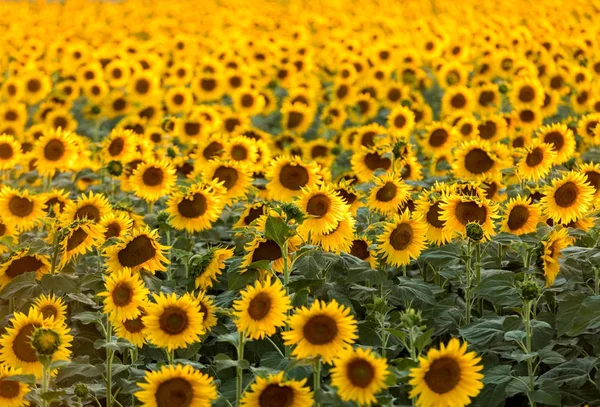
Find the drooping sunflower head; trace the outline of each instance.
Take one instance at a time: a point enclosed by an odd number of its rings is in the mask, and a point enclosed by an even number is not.
[[[562,255],[561,251],[571,245],[573,241],[569,236],[567,228],[560,227],[559,229],[551,231],[548,236],[546,236],[542,242],[543,248],[543,252],[541,258],[543,269],[547,287],[552,286],[560,270],[560,264],[559,262]]]
[[[166,269],[163,263],[169,263],[164,253],[170,248],[159,244],[158,230],[151,230],[147,227],[137,229],[119,239],[117,243],[105,250],[105,255],[108,259],[107,263],[109,272],[116,272],[124,268],[129,268],[134,272],[139,271],[143,269],[151,273],[158,271],[165,271]]]
[[[42,196],[32,194],[26,190],[17,190],[4,185],[0,191],[0,209],[2,212],[2,216],[5,222],[20,231],[27,231],[33,228],[44,215],[44,204]]]
[[[39,279],[45,274],[50,273],[50,262],[48,256],[40,254],[31,253],[27,250],[22,250],[11,254],[11,255],[5,262],[0,265],[0,289],[7,285],[11,281],[15,278],[27,272],[36,272],[36,278]]]
[[[277,374],[264,377],[257,376],[255,383],[251,385],[249,390],[243,396],[241,403],[241,407],[311,407],[313,404],[313,393],[306,384],[306,379],[300,380],[284,380],[284,371]]]
[[[301,193],[302,188],[313,186],[318,182],[320,178],[318,174],[319,169],[316,163],[306,163],[297,157],[281,156],[272,161],[270,166],[267,170],[266,175],[268,181],[267,189],[272,199],[286,201],[290,201]]]
[[[139,273],[133,274],[130,269],[126,268],[108,275],[105,282],[105,291],[98,294],[100,297],[104,297],[104,313],[110,315],[111,319],[117,321],[122,321],[134,319],[141,314],[141,310],[148,298],[149,292],[141,278]]]
[[[565,224],[577,219],[581,218],[586,215],[593,205],[595,190],[587,181],[586,177],[581,173],[574,171],[564,173],[562,177],[554,179],[551,184],[545,187],[543,191],[545,196],[541,199],[541,203],[544,213],[550,218],[556,222]]]
[[[39,311],[44,318],[52,318],[58,321],[65,321],[66,313],[67,308],[62,298],[58,297],[54,294],[49,295],[43,294],[35,300],[32,306]]]

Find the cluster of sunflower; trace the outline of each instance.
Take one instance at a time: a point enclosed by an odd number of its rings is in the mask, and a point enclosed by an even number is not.
[[[594,319],[583,316],[600,296],[598,207],[600,203],[600,36],[594,22],[600,15],[598,3],[579,0],[533,5],[515,0],[494,4],[470,0],[397,3],[391,0],[252,2],[204,2],[200,11],[194,1],[135,0],[101,3],[72,1],[0,4],[0,68],[4,74],[0,82],[0,311],[0,405],[11,407],[85,405],[164,407],[212,406],[291,407],[362,405],[439,407],[502,404],[507,399],[556,406],[600,402],[600,392],[589,379],[595,362],[589,364],[583,381],[560,382],[554,392],[547,383],[580,363],[572,348],[585,356],[598,347],[594,340],[558,341],[558,336],[594,333]],[[557,326],[556,343],[538,344]],[[582,261],[581,281],[572,278],[576,261]],[[473,335],[472,331],[496,328],[497,333]]]

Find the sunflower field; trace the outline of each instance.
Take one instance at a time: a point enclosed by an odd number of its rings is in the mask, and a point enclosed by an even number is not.
[[[58,0],[0,2],[0,407],[401,407],[600,406],[600,0],[412,0]]]

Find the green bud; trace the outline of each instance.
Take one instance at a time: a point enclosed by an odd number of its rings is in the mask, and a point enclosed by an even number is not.
[[[93,115],[97,115],[101,113],[101,110],[99,106],[92,106],[90,110],[90,111]]]
[[[529,281],[524,281],[517,284],[517,285],[521,299],[525,301],[531,301],[536,300],[540,296],[542,292],[542,288],[536,281],[532,280],[527,280]]]
[[[123,170],[123,164],[119,161],[113,160],[108,163],[107,167],[106,167],[109,174],[113,176],[119,176],[122,174]]]
[[[333,147],[331,150],[330,150],[333,155],[339,155],[341,152],[341,148],[338,146]]]
[[[31,340],[31,346],[35,349],[37,354],[41,359],[45,357],[51,358],[54,354],[59,348],[61,344],[60,336],[55,330],[47,328],[39,328],[34,331]]]
[[[90,392],[88,386],[84,383],[77,383],[74,389],[74,393],[78,398],[83,399],[87,398]]]
[[[282,205],[281,203],[281,208],[286,215],[286,218],[288,221],[293,220],[297,223],[303,222],[301,221],[304,220],[304,214],[302,211],[296,204],[292,203],[283,203]]]
[[[167,150],[167,155],[171,158],[175,158],[177,154],[175,150],[171,147],[170,146]]]
[[[401,106],[405,107],[410,108],[412,104],[412,101],[408,99],[403,99],[401,102]]]
[[[466,224],[466,231],[467,237],[476,242],[478,242],[482,240],[484,236],[484,232],[482,227],[480,224],[473,222]]]
[[[508,86],[505,84],[501,84],[498,89],[501,94],[505,94],[508,93]]]
[[[412,327],[416,327],[420,326],[422,322],[422,318],[421,311],[416,311],[412,308],[410,308],[400,313],[400,318],[402,327],[406,329],[411,329]]]

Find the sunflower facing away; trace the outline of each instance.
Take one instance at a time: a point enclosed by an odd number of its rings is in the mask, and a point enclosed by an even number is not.
[[[442,344],[440,349],[430,349],[425,357],[419,357],[419,367],[411,369],[409,383],[413,388],[408,397],[417,398],[416,405],[420,407],[465,406],[470,404],[470,400],[478,395],[483,387],[481,380],[483,376],[480,372],[484,367],[478,363],[482,360],[473,352],[467,352],[467,343],[460,344],[458,339],[454,338],[446,345]]]
[[[107,257],[107,267],[109,272],[115,272],[125,267],[129,268],[134,272],[142,270],[142,269],[154,274],[157,271],[166,271],[164,264],[170,262],[165,256],[165,251],[169,249],[158,242],[158,230],[150,230],[147,225],[143,228],[137,229],[130,234],[123,237],[114,245],[109,247],[105,251],[105,257]]]
[[[265,377],[257,376],[255,381],[245,393],[241,401],[241,407],[309,407],[313,406],[313,393],[306,384],[306,379],[298,380],[288,380],[284,379],[284,371],[279,373]]]
[[[328,303],[316,299],[310,308],[302,307],[296,310],[289,320],[290,331],[281,333],[286,345],[296,345],[292,354],[298,358],[321,357],[324,362],[330,364],[339,353],[357,340],[357,326],[355,318],[350,313],[350,309],[337,303],[334,299]]]
[[[343,401],[353,401],[361,405],[370,405],[377,402],[375,395],[379,392],[387,388],[386,379],[389,375],[387,361],[383,358],[377,356],[370,349],[352,348],[348,348],[340,353],[334,362],[334,366],[331,370],[331,375],[332,385],[338,389],[338,394]]]
[[[546,280],[546,287],[552,286],[560,270],[560,266],[559,262],[561,257],[561,250],[567,248],[572,244],[572,240],[569,236],[566,228],[561,228],[557,230],[553,230],[542,242],[543,246],[542,262],[544,275]]]
[[[416,259],[425,247],[427,226],[424,223],[421,218],[411,218],[409,211],[405,211],[401,216],[395,216],[391,222],[385,228],[383,232],[378,239],[379,245],[378,252],[384,256],[387,262],[395,266],[405,265],[409,264],[411,259]]]
[[[28,404],[23,398],[29,393],[29,389],[27,385],[18,380],[10,380],[11,378],[22,374],[22,370],[19,368],[11,368],[7,366],[0,366],[0,404],[4,407],[23,407]]]
[[[200,262],[194,264],[195,267],[192,268],[192,277],[195,277],[195,287],[198,289],[205,290],[212,287],[217,278],[226,267],[225,261],[233,257],[234,252],[232,248],[210,248],[203,256]]]
[[[41,196],[30,194],[28,190],[20,191],[10,187],[4,186],[0,191],[0,210],[4,221],[22,231],[27,231],[33,228],[41,218],[45,215],[44,208],[45,205]]]
[[[536,227],[541,217],[541,211],[538,205],[532,203],[530,197],[525,198],[519,196],[510,199],[506,207],[504,218],[502,222],[502,231],[503,231],[517,235],[528,234],[536,231]]]
[[[218,395],[217,390],[212,378],[196,370],[192,367],[188,365],[168,365],[160,368],[159,370],[147,372],[144,378],[145,382],[137,384],[142,390],[136,392],[136,396],[141,403],[143,407],[210,407]]]
[[[586,177],[581,173],[573,171],[564,173],[562,177],[558,178],[552,180],[552,184],[545,187],[543,191],[545,196],[541,200],[541,204],[545,214],[555,222],[566,224],[570,222],[581,218],[588,213],[592,206],[594,200],[595,188],[588,183]]]
[[[146,329],[147,337],[150,342],[158,347],[165,348],[169,351],[180,348],[184,348],[193,343],[199,341],[201,335],[205,334],[205,330],[202,325],[203,317],[199,302],[188,293],[178,298],[174,292],[169,295],[162,293],[158,295],[154,294],[153,297],[155,302],[146,304],[146,310],[147,314],[141,319]]]
[[[36,279],[41,279],[44,274],[50,273],[50,260],[48,256],[34,253],[29,254],[28,250],[22,250],[14,253],[3,263],[0,266],[0,289],[4,288],[11,281],[18,276],[28,272],[36,272]]]
[[[139,273],[132,274],[130,269],[125,268],[106,277],[105,286],[106,291],[100,293],[97,295],[104,298],[104,313],[110,315],[113,320],[123,321],[129,319],[133,319],[141,314],[140,305],[144,305],[148,298],[149,292],[141,278]]]
[[[304,220],[302,227],[307,229],[314,233],[324,233],[329,232],[336,227],[339,221],[343,219],[349,208],[339,195],[334,191],[333,186],[322,184],[319,186],[310,186],[302,190],[300,198],[297,203],[307,216]]]
[[[272,282],[269,277],[263,282],[257,282],[252,286],[248,287],[241,292],[241,299],[236,300],[233,305],[235,318],[235,323],[239,331],[245,332],[248,337],[252,339],[261,339],[266,336],[270,336],[274,334],[278,327],[284,326],[287,318],[287,311],[292,308],[290,299],[278,278]]]

